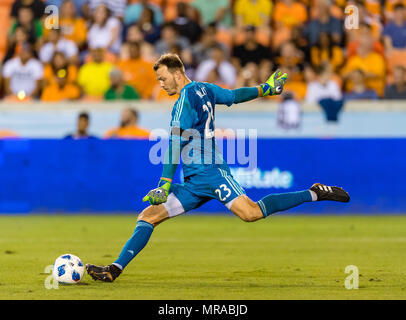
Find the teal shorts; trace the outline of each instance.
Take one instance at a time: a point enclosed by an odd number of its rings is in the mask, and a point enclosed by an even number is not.
[[[164,204],[170,216],[175,216],[197,208],[210,200],[215,199],[219,201],[229,209],[236,198],[246,193],[240,185],[233,177],[229,171],[219,168],[213,167],[195,175],[190,176],[185,179],[184,183],[178,184],[173,184],[169,192],[168,200]]]

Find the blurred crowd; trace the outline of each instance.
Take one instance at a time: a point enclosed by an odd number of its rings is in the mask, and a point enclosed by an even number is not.
[[[25,101],[30,99],[52,102],[71,100],[94,101],[123,99],[128,100],[147,99],[157,101],[176,99],[168,96],[158,85],[152,67],[155,60],[166,51],[176,53],[183,59],[187,74],[192,80],[212,82],[227,88],[254,86],[265,81],[277,67],[290,76],[285,89],[296,101],[316,102],[323,98],[346,99],[406,99],[406,0],[142,0],[2,0],[1,10],[9,10],[0,23],[8,35],[0,49],[2,58],[0,98],[4,101]],[[45,9],[47,5],[58,6],[58,18],[51,18]],[[352,18],[353,25],[347,25],[346,20]]]

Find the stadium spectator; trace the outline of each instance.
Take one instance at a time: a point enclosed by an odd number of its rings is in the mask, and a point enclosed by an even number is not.
[[[87,35],[87,31],[86,22],[83,18],[78,16],[77,14],[79,6],[78,0],[65,0],[61,6],[60,13],[60,17],[59,24],[62,31],[62,34],[66,39],[74,41],[80,50],[82,50],[86,43]],[[85,1],[81,0],[79,1]]]
[[[90,11],[94,11],[95,9],[101,5],[106,6],[106,9],[107,7],[110,13],[111,11],[112,16],[116,17],[120,19],[123,19],[125,11],[127,4],[127,0],[88,0],[88,3]]]
[[[311,65],[314,67],[318,67],[322,64],[326,62],[330,63],[332,67],[334,72],[338,71],[342,67],[344,63],[344,56],[342,48],[335,44],[334,43],[330,34],[323,32],[319,33],[319,39],[315,45],[311,47],[310,55],[311,59]]]
[[[320,100],[324,99],[341,100],[342,98],[342,93],[340,88],[336,82],[332,78],[332,74],[331,65],[328,63],[322,63],[316,70],[317,78],[313,81],[307,84],[306,99],[305,97],[306,102],[314,104],[319,103]]]
[[[288,28],[289,30],[295,26],[302,26],[308,20],[306,8],[301,2],[293,0],[281,0],[276,2],[275,7],[273,13],[273,19],[277,30],[283,28]]]
[[[134,88],[136,92],[140,94],[143,99],[150,99],[156,82],[155,74],[153,70],[153,64],[147,61],[141,57],[140,46],[137,42],[131,42],[133,43],[128,43],[129,55],[128,59],[121,60],[117,63],[117,67],[122,71],[123,75],[125,81]]]
[[[19,12],[21,8],[29,8],[31,11],[33,15],[33,19],[40,20],[43,16],[45,12],[45,6],[42,0],[15,0],[12,5],[11,10],[10,16],[16,21],[19,17]]]
[[[187,38],[191,44],[196,43],[199,39],[202,33],[202,29],[199,24],[194,18],[194,10],[196,10],[187,3],[183,2],[177,2],[177,10],[178,14],[177,18],[173,21],[178,34],[183,37]]]
[[[384,11],[384,15],[383,17],[385,21],[389,21],[394,19],[394,9],[396,5],[400,3],[404,5],[402,6],[406,6],[406,1],[404,0],[387,0],[383,3],[385,4]]]
[[[232,25],[232,20],[230,0],[194,0],[189,4],[197,9],[200,15],[201,19],[201,24],[206,27],[212,23],[216,23],[219,27],[229,29]]]
[[[301,108],[299,102],[295,100],[292,94],[288,92],[282,94],[282,102],[278,104],[277,117],[277,123],[279,127],[285,130],[290,130],[299,128],[301,124],[301,114],[302,116]]]
[[[358,30],[357,31],[358,37],[352,41],[347,42],[347,52],[346,57],[348,58],[352,56],[357,54],[357,51],[359,46],[361,42],[368,42],[372,43],[372,49],[373,51],[379,53],[383,58],[385,55],[385,49],[383,45],[380,40],[381,39],[376,39],[374,38],[372,33],[372,29],[370,25],[366,23],[361,23]]]
[[[315,3],[316,8],[318,12],[317,18],[314,18],[309,21],[305,29],[305,34],[308,39],[311,46],[317,45],[319,41],[321,33],[327,34],[330,38],[333,45],[340,45],[342,42],[343,30],[341,21],[330,14],[331,0],[320,0]]]
[[[111,63],[104,61],[104,50],[101,48],[91,50],[92,61],[86,63],[80,67],[78,75],[78,83],[81,87],[84,93],[90,98],[99,98],[103,97],[104,93],[109,89],[110,85],[109,73],[113,67]]]
[[[14,34],[9,36],[9,37],[7,45],[7,50],[3,60],[3,64],[4,63],[8,60],[15,57],[17,53],[21,51],[21,47],[24,43],[29,42],[29,35],[24,26],[18,26],[15,30]]]
[[[118,54],[120,50],[121,40],[121,25],[120,20],[113,16],[112,16],[110,11],[106,5],[100,4],[94,9],[93,14],[93,22],[88,32],[87,37],[87,42],[90,49],[99,48],[103,48],[112,52],[115,54]]]
[[[293,0],[281,0],[275,3],[275,8],[272,14],[273,20],[274,29],[271,36],[272,42],[272,47],[278,50],[282,44],[288,41],[292,41],[292,32],[293,28],[298,27],[303,28],[304,24],[307,20],[307,12],[305,6],[301,2]]]
[[[381,18],[382,10],[381,11],[382,7],[380,0],[364,0],[365,6],[367,10],[374,18],[379,19]]]
[[[311,81],[309,83],[307,87],[306,98],[306,102],[319,105],[323,112],[325,119],[329,125],[325,134],[331,135],[333,133],[329,130],[335,130],[335,125],[339,119],[339,115],[344,105],[344,99],[340,88],[333,79],[333,74],[331,64],[326,62],[315,69],[315,78]]]
[[[123,42],[136,42],[140,43],[144,41],[145,41],[143,32],[139,25],[137,24],[132,24],[134,25],[130,25],[126,30],[125,37],[125,41]]]
[[[220,42],[217,41],[216,36],[217,28],[215,23],[211,23],[211,24],[207,26],[204,30],[202,35],[200,41],[195,44],[191,49],[193,58],[194,64],[197,65],[210,58],[210,52],[213,47],[218,46],[222,48],[223,52],[228,56],[228,50],[226,46]]]
[[[61,36],[61,29],[50,29],[48,36],[48,41],[43,44],[39,52],[39,56],[40,60],[44,63],[48,63],[52,58],[55,52],[58,51],[63,53],[70,63],[74,64],[78,63],[78,56],[79,50],[75,43],[71,40],[66,39]]]
[[[308,38],[305,35],[304,28],[303,28],[299,26],[294,26],[290,31],[290,40],[295,46],[299,51],[303,52],[304,56],[304,61],[310,62],[311,60],[310,56],[311,54],[310,52],[312,47],[309,44]]]
[[[258,76],[259,82],[257,83],[265,83],[268,79],[270,74],[272,74],[272,71],[274,66],[272,60],[262,59],[258,67]]]
[[[274,59],[275,64],[284,72],[288,73],[289,77],[289,82],[288,80],[284,87],[284,91],[293,93],[295,100],[301,100],[305,98],[306,92],[306,84],[304,80],[304,53],[299,50],[291,40],[282,44]]]
[[[88,7],[89,0],[46,0],[44,1],[46,5],[53,5],[57,6],[60,11],[63,7],[65,3],[69,2],[73,2],[74,7],[78,14],[78,16],[83,16],[83,11],[87,11],[89,10]]]
[[[394,6],[394,16],[393,21],[390,21],[385,25],[383,33],[384,37],[385,48],[387,52],[396,49],[406,49],[406,21],[405,19],[406,15],[406,11],[404,5],[400,3]]]
[[[122,73],[124,83],[132,87],[142,99],[173,100],[176,96],[169,97],[158,86],[151,66],[160,54],[168,52],[177,53],[183,61],[189,78],[196,80],[206,79],[229,89],[241,84],[251,85],[257,79],[267,80],[266,70],[279,68],[290,75],[284,91],[294,93],[294,99],[299,100],[306,97],[306,85],[315,81],[312,69],[317,69],[328,62],[333,68],[332,79],[348,93],[353,92],[352,71],[360,69],[364,72],[366,90],[372,89],[381,97],[386,96],[389,89],[393,91],[395,87],[402,91],[402,86],[393,84],[395,74],[394,68],[399,65],[406,67],[406,0],[385,0],[384,7],[376,0],[305,0],[301,1],[293,0],[172,0],[168,1],[152,0],[15,0],[10,14],[12,18],[6,41],[0,38],[0,51],[3,55],[4,63],[18,56],[24,43],[29,42],[34,45],[33,57],[39,57],[44,64],[44,90],[54,86],[61,80],[57,77],[66,69],[66,83],[75,85],[79,67],[84,61],[87,66],[93,55],[92,48],[105,48],[103,62],[115,63]],[[40,21],[44,16],[44,4],[58,6],[60,10],[59,22],[61,31],[43,28]],[[352,4],[358,7],[360,28],[343,31],[340,19],[344,19],[343,8]],[[103,98],[105,91],[112,88],[107,70],[103,81],[95,77],[94,90],[100,82],[106,83],[95,97]],[[41,97],[41,85],[36,92],[36,97]],[[212,56],[216,56],[221,62],[215,62]],[[235,16],[234,26],[231,19],[233,12]],[[81,83],[84,87],[89,88],[89,83]],[[70,40],[77,44],[74,49]],[[220,46],[223,53],[216,52]],[[84,98],[92,96],[85,92]],[[248,79],[247,74],[256,74]],[[381,21],[386,23],[383,29]],[[163,15],[165,11],[165,25]]]
[[[80,112],[77,118],[77,127],[76,131],[65,136],[65,139],[79,139],[98,138],[94,136],[90,134],[89,134],[88,130],[90,123],[90,117],[88,113],[86,112]]]
[[[351,91],[344,94],[344,99],[347,100],[361,100],[367,99],[374,100],[378,99],[378,95],[377,95],[376,91],[367,88],[365,84],[366,82],[366,76],[363,70],[361,69],[356,69],[351,72],[350,76],[352,80],[353,84],[352,90]]]
[[[133,108],[126,108],[122,113],[120,127],[109,130],[105,135],[106,138],[132,139],[148,139],[150,134],[149,131],[138,126],[138,120],[139,118],[137,110]]]
[[[104,96],[104,100],[137,100],[140,98],[138,93],[132,87],[128,85],[124,82],[122,72],[118,69],[112,69],[110,72],[110,82],[111,86],[106,92]]]
[[[382,28],[382,24],[379,18],[369,12],[366,7],[364,0],[349,0],[346,5],[355,5],[358,10],[358,17],[359,25],[365,23],[370,26],[373,38],[378,40],[381,38]],[[347,42],[351,42],[360,38],[359,30],[355,29],[346,29]]]
[[[18,27],[23,27],[27,32],[29,36],[29,40],[28,41],[32,43],[36,43],[43,35],[43,29],[40,20],[36,19],[34,15],[33,10],[28,6],[20,6],[17,13],[17,16],[14,22],[11,26],[10,35],[13,35]]]
[[[234,10],[236,26],[239,29],[243,28],[244,26],[251,25],[258,27],[268,26],[272,10],[272,2],[269,0],[236,0],[234,4]]]
[[[289,75],[290,81],[303,81],[303,75],[302,73],[304,69],[304,56],[303,52],[299,51],[292,41],[287,42],[283,43],[279,51],[276,55],[274,59],[275,63],[277,64],[279,68],[284,68]]]
[[[45,86],[41,96],[41,101],[46,102],[55,102],[75,100],[79,98],[81,93],[79,87],[75,84],[69,81],[68,69],[59,69],[56,74],[53,81],[49,84]]]
[[[259,70],[258,65],[254,62],[249,62],[244,65],[244,66],[239,72],[237,78],[236,87],[255,87],[259,82],[260,84],[259,77]],[[207,82],[212,82],[209,80],[207,80]]]
[[[207,76],[206,82],[212,83],[217,85],[221,87],[230,89],[230,88],[221,78],[218,68],[215,68],[211,70]]]
[[[206,81],[209,74],[213,69],[217,68],[219,73],[220,79],[223,82],[229,87],[232,88],[235,86],[237,76],[236,71],[233,65],[228,61],[225,58],[224,52],[220,46],[214,46],[211,51],[211,58],[202,62],[198,67],[196,71],[196,81]]]
[[[386,74],[385,72],[386,68],[384,59],[381,54],[378,53],[373,50],[373,42],[371,38],[367,37],[361,37],[357,50],[357,54],[350,57],[341,71],[341,75],[346,82],[346,91],[348,92],[352,91],[352,86],[353,80],[350,75],[355,69],[361,69],[366,77],[366,88],[375,90],[379,97],[383,95]]]
[[[6,62],[3,68],[4,86],[6,95],[13,95],[22,100],[28,98],[35,98],[39,95],[41,87],[41,80],[43,76],[43,67],[40,61],[33,57],[33,46],[29,43],[25,43],[21,46],[21,50],[18,56]]]
[[[256,32],[256,28],[253,26],[246,26],[244,30],[245,30],[245,42],[242,44],[233,48],[232,56],[236,59],[238,66],[244,67],[247,63],[252,62],[259,64],[261,60],[266,59],[271,59],[271,53],[270,48],[266,47],[262,45],[257,42],[255,36]]]
[[[175,44],[180,46],[183,50],[189,47],[190,43],[188,39],[184,37],[179,35],[176,30],[176,26],[172,23],[165,23],[162,28],[161,33],[161,39],[156,42],[155,46],[155,50],[158,55],[161,55],[168,52],[170,47]]]
[[[155,14],[153,10],[148,6],[144,6],[142,11],[141,16],[137,23],[137,25],[140,29],[143,35],[143,39],[148,42],[153,44],[154,43],[160,38],[160,26],[155,23],[154,14]]]
[[[125,25],[130,25],[138,22],[144,9],[144,7],[147,7],[153,10],[154,14],[154,24],[159,26],[163,24],[164,21],[161,9],[159,6],[147,0],[142,0],[131,4],[126,7],[124,17],[124,21]]]
[[[145,41],[143,32],[137,24],[135,24],[128,27],[126,32],[125,39],[125,43],[122,44],[120,54],[120,60],[125,60],[129,59],[129,43],[135,43],[135,42],[139,44],[141,57],[146,61],[153,63],[157,58],[157,54],[155,53],[155,49],[152,44]]]
[[[384,98],[387,99],[406,99],[406,69],[402,66],[396,66],[393,71],[393,83],[387,86],[386,85]]]
[[[67,74],[67,82],[72,83],[76,83],[78,75],[78,67],[73,64],[69,64],[63,53],[58,51],[54,53],[54,54],[50,62],[44,66],[44,75],[43,77],[44,85],[49,85],[57,82],[57,75],[60,70],[66,70]]]

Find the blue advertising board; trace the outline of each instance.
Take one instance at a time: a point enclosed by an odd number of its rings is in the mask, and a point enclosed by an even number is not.
[[[41,140],[17,139],[0,141],[0,213],[69,213],[92,212],[108,213],[117,212],[139,212],[147,205],[140,200],[152,188],[156,186],[162,170],[162,165],[151,163],[150,158],[151,147],[157,142],[138,140]],[[307,203],[289,211],[316,214],[331,213],[364,214],[381,214],[406,213],[406,139],[381,138],[373,139],[257,139],[255,167],[238,164],[230,165],[235,178],[245,188],[247,195],[256,201],[270,193],[280,193],[307,189],[315,182],[344,187],[351,194],[351,202],[347,204],[329,202]],[[211,201],[196,211],[201,212],[224,212],[228,211],[217,201]],[[180,167],[175,178],[180,181]],[[227,154],[227,144],[223,153]],[[245,141],[248,147],[249,141]]]

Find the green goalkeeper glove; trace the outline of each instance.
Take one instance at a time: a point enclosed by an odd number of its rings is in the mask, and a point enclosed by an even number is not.
[[[168,181],[161,178],[159,182],[158,187],[149,191],[147,195],[141,200],[144,202],[149,201],[151,205],[158,205],[166,202],[171,184],[172,183]]]
[[[286,73],[282,73],[279,69],[274,72],[266,82],[265,84],[261,84],[260,86],[262,89],[262,96],[274,95],[278,95],[282,93],[283,87],[288,77]]]

